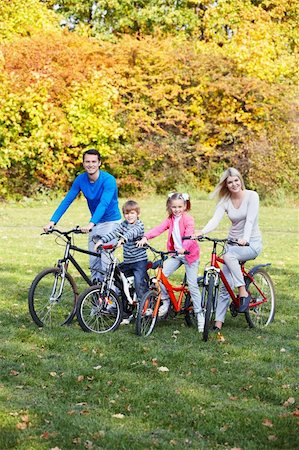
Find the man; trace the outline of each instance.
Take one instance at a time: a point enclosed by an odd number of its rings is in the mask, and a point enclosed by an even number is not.
[[[57,223],[81,191],[87,200],[91,216],[89,223],[81,228],[81,232],[89,233],[88,245],[89,251],[93,251],[94,245],[93,236],[97,235],[100,236],[112,232],[121,220],[121,216],[118,205],[118,191],[115,178],[107,172],[100,170],[101,162],[101,157],[99,152],[94,149],[89,149],[83,153],[83,165],[85,172],[76,177],[69,192],[62,201],[54,213],[49,223],[43,227],[46,232]],[[101,258],[99,257],[90,256],[90,263],[92,279],[101,278],[99,270],[105,270],[108,262],[107,258],[103,254]]]

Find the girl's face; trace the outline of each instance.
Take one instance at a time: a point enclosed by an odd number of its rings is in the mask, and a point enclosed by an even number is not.
[[[172,200],[170,207],[173,216],[178,217],[182,215],[185,210],[185,203],[183,199],[175,199],[177,200]]]
[[[242,189],[241,180],[236,176],[229,176],[226,181],[226,184],[228,189],[231,194],[235,194],[240,192]]]

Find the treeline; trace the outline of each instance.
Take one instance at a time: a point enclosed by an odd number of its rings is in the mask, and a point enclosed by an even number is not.
[[[116,176],[122,194],[127,195],[139,191],[165,192],[183,183],[208,190],[214,185],[221,171],[230,164],[238,167],[245,176],[248,187],[258,190],[263,195],[294,191],[298,186],[297,146],[298,142],[296,91],[298,80],[298,33],[297,29],[298,3],[285,0],[195,1],[67,1],[5,0],[0,3],[0,195],[2,199],[34,195],[39,192],[66,189],[81,167],[82,152],[91,146],[99,149],[104,158],[105,167]]]

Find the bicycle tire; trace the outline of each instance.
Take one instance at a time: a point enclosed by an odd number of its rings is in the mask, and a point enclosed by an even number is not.
[[[153,331],[156,324],[158,315],[153,316],[153,312],[156,308],[157,302],[159,307],[161,299],[157,291],[155,290],[149,290],[143,297],[138,308],[136,320],[136,327],[135,331],[138,336],[143,336],[145,337],[150,335]]]
[[[28,304],[30,315],[38,327],[65,325],[70,324],[74,317],[76,312],[76,306],[78,294],[78,290],[75,282],[71,275],[67,273],[65,274],[63,290],[60,296],[56,298],[55,292],[58,293],[61,285],[61,269],[57,267],[53,267],[44,270],[37,275],[30,286],[28,294]]]
[[[212,274],[210,274],[209,279],[208,286],[204,289],[203,308],[205,318],[204,323],[203,336],[203,340],[206,342],[208,339],[210,324],[211,319],[212,315],[214,302],[215,292],[215,276]]]
[[[119,327],[123,313],[123,306],[122,301],[120,301],[114,291],[110,290],[108,295],[102,292],[101,286],[96,285],[86,289],[84,292],[80,294],[77,304],[77,317],[80,327],[86,332],[92,332],[101,334],[114,331]]]
[[[270,324],[274,320],[275,312],[275,292],[273,283],[271,278],[267,271],[259,267],[253,275],[253,283],[247,276],[245,279],[246,288],[251,297],[251,301],[249,306],[249,310],[245,313],[245,317],[249,326],[252,328],[262,328]],[[262,296],[259,290],[265,295],[268,301],[254,307],[253,304],[262,300]]]

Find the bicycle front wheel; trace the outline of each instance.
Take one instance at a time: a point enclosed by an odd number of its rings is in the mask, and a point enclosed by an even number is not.
[[[245,315],[247,321],[250,327],[262,328],[270,324],[274,320],[275,310],[275,290],[270,276],[264,269],[260,268],[253,274],[253,281],[247,277],[245,277],[246,288],[251,298],[249,309]]]
[[[123,310],[122,302],[119,300],[114,292],[110,290],[109,294],[102,292],[101,286],[96,285],[87,289],[82,293],[80,295],[78,299],[77,314],[78,321],[82,329],[87,332],[94,332],[100,334],[116,330],[119,326],[122,318]]]
[[[33,281],[29,290],[28,297],[28,305],[30,314],[33,320],[39,327],[48,326],[55,326],[69,324],[72,320],[76,311],[76,304],[78,293],[76,284],[73,278],[67,272],[63,278],[61,268],[55,267],[46,269],[39,273]]]
[[[208,340],[209,331],[210,327],[210,322],[212,317],[214,301],[216,293],[215,290],[215,277],[212,273],[209,278],[208,286],[204,287],[203,294],[203,305],[202,305],[205,318],[204,325],[203,336],[203,340],[206,341]]]
[[[154,329],[157,319],[158,314],[154,315],[154,312],[157,311],[161,300],[156,290],[151,290],[146,293],[142,299],[138,308],[137,316],[136,321],[136,334],[140,336],[149,336]]]

